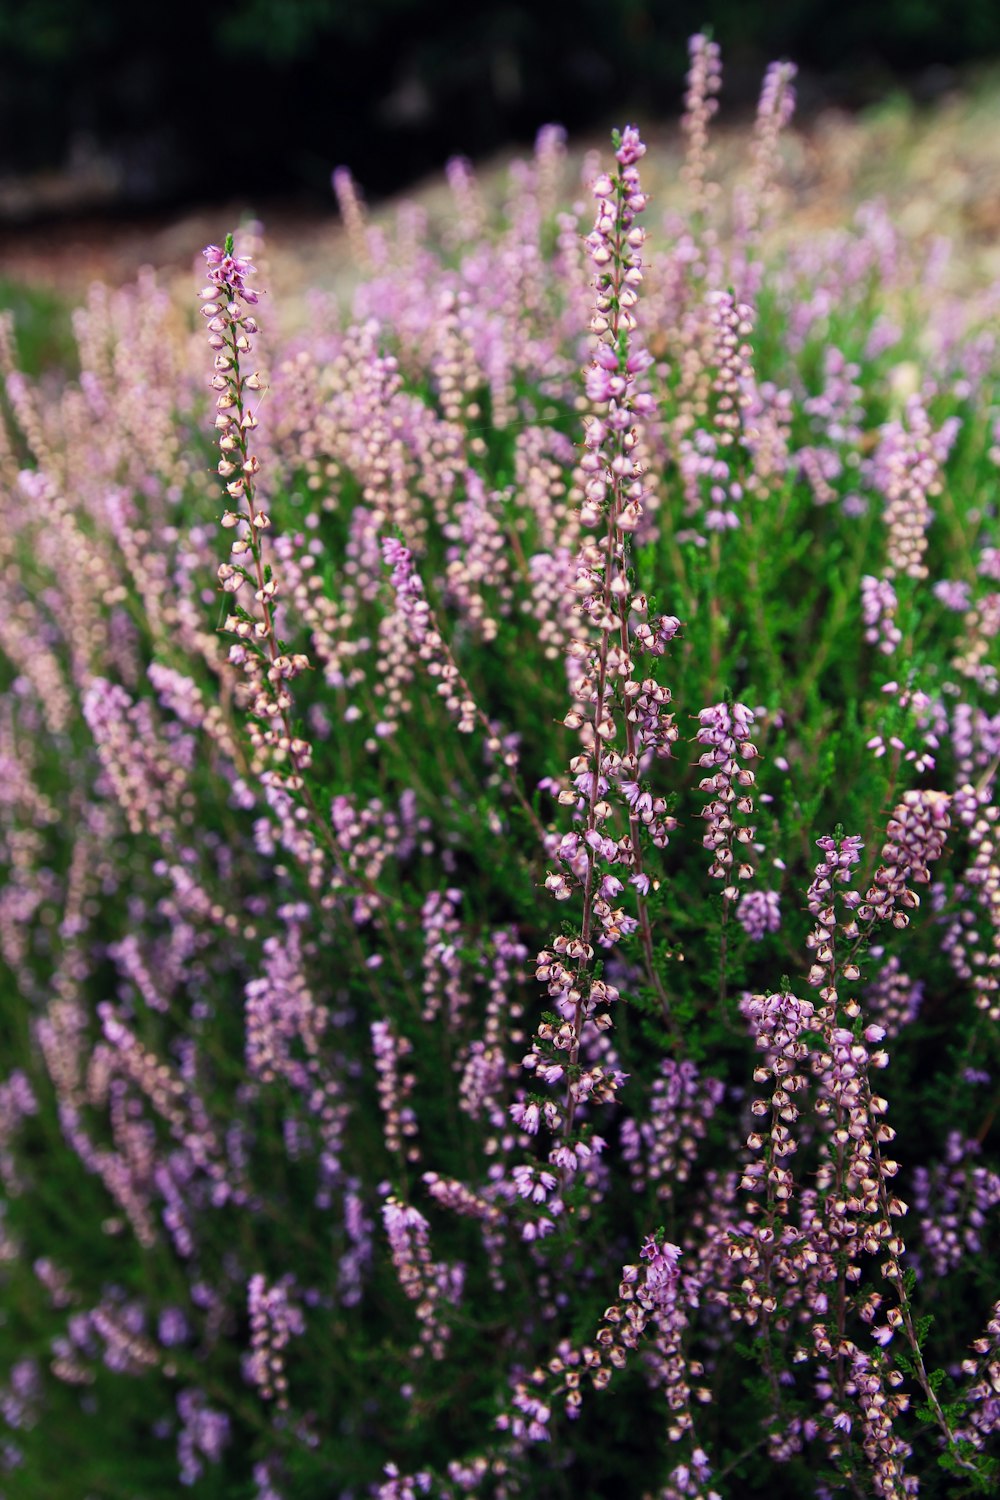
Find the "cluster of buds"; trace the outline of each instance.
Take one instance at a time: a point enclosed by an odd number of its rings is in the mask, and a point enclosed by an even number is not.
[[[815,842],[823,854],[807,892],[807,907],[817,918],[826,919],[824,915],[829,912],[828,921],[833,922],[832,901],[835,886],[849,884],[852,877],[851,873],[860,861],[861,851],[864,846],[859,836],[851,835],[835,838],[826,834]]]
[[[384,1117],[384,1135],[387,1150],[396,1157],[413,1162],[419,1160],[420,1151],[415,1142],[418,1129],[415,1111],[406,1101],[416,1083],[413,1072],[400,1070],[404,1059],[413,1052],[412,1043],[395,1033],[389,1022],[378,1020],[371,1023],[371,1033],[379,1102]]]
[[[861,840],[854,835],[837,840],[827,837],[817,841],[825,853],[806,897],[817,922],[806,942],[814,957],[807,977],[811,986],[818,989],[825,1008],[822,1018],[832,1023],[838,1001],[838,976],[852,983],[861,977],[855,955],[877,921],[889,921],[895,929],[905,929],[909,923],[909,911],[919,908],[920,898],[911,885],[930,882],[930,865],[941,856],[950,824],[950,795],[941,792],[921,789],[908,791],[887,824],[887,838],[881,850],[881,862],[869,887],[863,892],[853,888],[842,892],[842,902],[848,909],[848,919],[837,925],[834,884],[849,884],[852,870],[860,862]],[[838,930],[849,946],[846,953],[838,958],[834,944]],[[853,999],[844,1007],[851,1020],[860,1015],[860,1005]]]
[[[857,1352],[853,1358],[850,1374],[845,1386],[845,1395],[853,1400],[859,1412],[859,1438],[866,1458],[871,1468],[875,1493],[888,1498],[917,1493],[911,1478],[906,1475],[904,1465],[912,1452],[910,1445],[894,1433],[893,1422],[909,1405],[909,1394],[898,1390],[903,1378],[883,1354]],[[839,1424],[842,1430],[850,1430],[850,1420]]]
[[[393,1196],[388,1196],[382,1207],[383,1222],[395,1271],[401,1288],[408,1299],[416,1304],[416,1313],[420,1326],[419,1341],[410,1348],[411,1357],[419,1358],[426,1349],[434,1360],[443,1359],[450,1329],[444,1315],[445,1306],[458,1304],[462,1296],[464,1273],[462,1266],[433,1261],[431,1254],[428,1223],[419,1211]]]
[[[875,646],[883,655],[891,655],[902,642],[902,632],[896,623],[898,602],[894,586],[888,578],[880,578],[873,575],[863,575],[861,582],[861,602],[865,642]]]
[[[883,1151],[896,1137],[887,1121],[888,1103],[872,1086],[871,1073],[887,1067],[886,1028],[875,1021],[860,1028],[861,1006],[853,995],[842,1002],[838,989],[841,979],[852,984],[861,977],[856,955],[879,919],[904,928],[909,920],[904,908],[919,904],[907,882],[927,883],[930,863],[941,854],[948,825],[949,797],[937,792],[910,791],[895,810],[882,851],[882,864],[864,895],[851,884],[861,857],[862,841],[854,836],[819,839],[823,856],[806,897],[816,921],[808,942],[813,958],[809,978],[822,1003],[813,1023],[824,1039],[811,1056],[816,1090],[815,1115],[824,1133],[816,1179],[819,1217],[811,1230],[815,1245],[822,1245],[840,1282],[839,1308],[847,1307],[847,1285],[861,1283],[864,1255],[881,1259],[881,1274],[895,1294],[896,1305],[887,1308],[882,1323],[874,1323],[886,1298],[876,1292],[853,1302],[876,1344],[884,1348],[900,1330],[904,1331],[922,1385],[941,1428],[950,1439],[950,1432],[927,1380],[916,1339],[902,1265],[905,1245],[900,1226],[908,1205],[891,1190],[900,1165]],[[820,1321],[813,1325],[814,1348],[822,1357],[837,1361],[839,1398],[853,1397],[860,1412],[862,1443],[870,1463],[886,1479],[882,1494],[904,1493],[891,1484],[908,1449],[893,1436],[891,1420],[902,1407],[882,1391],[882,1375],[894,1389],[903,1378],[881,1353],[863,1354],[852,1341]],[[824,1414],[831,1423],[826,1435],[833,1457],[839,1446],[838,1431],[851,1432],[852,1415],[829,1404]],[[838,895],[847,917],[838,922]]]
[[[246,1372],[249,1379],[259,1390],[264,1400],[275,1400],[278,1410],[285,1411],[288,1407],[288,1383],[285,1371],[285,1351],[292,1337],[302,1335],[306,1329],[301,1309],[290,1299],[290,1280],[285,1278],[269,1287],[262,1273],[251,1276],[248,1286],[248,1309],[251,1339],[251,1348],[247,1361]]]
[[[592,188],[598,205],[594,227],[586,242],[595,271],[596,304],[590,327],[597,340],[585,378],[587,395],[598,411],[587,423],[580,472],[582,491],[580,522],[585,527],[606,526],[606,541],[582,543],[573,588],[590,637],[572,642],[570,655],[580,666],[575,688],[577,702],[563,722],[581,732],[585,752],[571,766],[585,804],[589,836],[607,816],[605,793],[615,781],[629,807],[631,858],[624,861],[641,875],[641,861],[637,854],[640,826],[644,826],[662,848],[673,824],[663,817],[666,805],[641,790],[638,783],[639,765],[647,751],[667,757],[676,735],[668,690],[636,671],[635,658],[644,654],[661,656],[681,624],[673,615],[649,618],[646,597],[632,593],[628,563],[629,542],[643,515],[644,481],[638,453],[639,423],[655,409],[651,396],[636,389],[637,377],[651,364],[651,355],[635,343],[635,308],[641,281],[644,232],[634,221],[646,205],[636,165],[646,150],[633,126],[615,136],[617,171],[599,174]],[[624,754],[610,749],[620,726],[624,729]],[[560,800],[574,802],[569,792]]]
[[[525,1057],[524,1064],[542,1082],[557,1082],[566,1072],[565,1060],[552,1055],[574,1050],[578,1039],[577,1026],[591,1022],[599,1032],[610,1029],[612,1022],[609,1007],[620,999],[619,989],[602,978],[583,975],[570,963],[593,960],[593,950],[583,950],[579,939],[559,935],[553,941],[554,951],[542,949],[537,957],[535,975],[547,988],[557,1007],[558,1017],[541,1025],[532,1052]],[[575,1083],[576,1091],[588,1097],[609,1097],[621,1075],[607,1075],[603,1068],[597,1066],[579,1077]],[[549,1045],[541,1048],[536,1044],[538,1039]]]
[[[543,948],[537,956],[535,975],[545,985],[556,1006],[556,1014],[540,1023],[523,1065],[540,1083],[551,1084],[567,1081],[569,1112],[580,1102],[604,1103],[613,1101],[626,1076],[597,1062],[585,1069],[577,1066],[582,1029],[591,1025],[598,1034],[612,1028],[611,1007],[621,998],[617,987],[589,972],[594,949],[582,946],[581,939],[559,935],[553,941],[553,950]],[[542,1113],[550,1129],[566,1116],[553,1102],[546,1100]],[[549,1159],[554,1161],[559,1148],[555,1148]]]
[[[583,1358],[596,1390],[605,1389],[615,1369],[624,1369],[630,1354],[638,1349],[648,1329],[652,1335],[653,1347],[648,1355],[651,1379],[664,1389],[670,1413],[668,1432],[671,1441],[678,1441],[691,1427],[687,1365],[683,1355],[682,1337],[687,1321],[678,1290],[680,1248],[658,1237],[648,1236],[639,1253],[645,1264],[624,1266],[618,1301],[607,1308],[595,1340],[597,1348],[583,1348]]]
[[[1000,1303],[995,1303],[986,1330],[987,1336],[974,1340],[970,1347],[975,1357],[962,1360],[961,1371],[971,1381],[965,1392],[968,1426],[957,1435],[979,1450],[995,1432],[1000,1422]]]
[[[510,1433],[519,1443],[540,1443],[552,1440],[549,1425],[552,1414],[552,1407],[545,1391],[546,1373],[542,1367],[536,1367],[526,1378],[515,1383],[511,1399],[511,1411],[502,1412],[496,1419],[497,1430]]]
[[[758,212],[764,207],[772,184],[777,158],[779,138],[794,114],[796,96],[793,83],[797,73],[796,65],[788,62],[774,62],[767,68],[759,101],[754,131],[753,160],[753,176],[751,188],[752,207]]]
[[[629,1163],[632,1185],[637,1192],[643,1192],[649,1184],[654,1184],[657,1198],[670,1201],[679,1186],[689,1180],[701,1141],[705,1138],[707,1125],[723,1098],[724,1086],[719,1080],[701,1075],[693,1062],[663,1058],[659,1065],[659,1075],[652,1084],[647,1119],[640,1122],[631,1117],[623,1121],[620,1130],[623,1158]]]
[[[601,173],[594,182],[593,193],[599,205],[595,225],[585,243],[597,271],[597,304],[592,326],[594,332],[602,334],[612,328],[616,335],[619,329],[632,330],[637,326],[631,311],[637,300],[636,288],[641,282],[640,259],[636,252],[644,242],[644,231],[634,229],[634,218],[645,209],[647,199],[641,188],[637,164],[646,150],[635,127],[627,126],[620,135],[615,135],[615,157],[621,171],[614,174]]]
[[[753,375],[751,346],[746,342],[753,329],[753,310],[749,305],[737,302],[731,292],[718,290],[710,294],[708,301],[713,353],[712,400],[713,442],[706,444],[705,458],[710,462],[704,523],[708,531],[724,531],[739,528],[740,520],[736,507],[743,497],[744,489],[727,453],[738,443],[743,429],[743,412],[750,406]]]
[[[997,827],[1000,810],[992,803],[971,812],[968,836],[972,857],[963,876],[960,889],[967,893],[966,904],[951,922],[945,947],[957,975],[971,983],[977,1008],[987,1013],[991,1022],[1000,1019],[1000,856],[1000,831]],[[971,803],[970,788],[965,788],[964,800],[967,809]],[[979,921],[975,919],[973,907],[979,907]]]
[[[778,891],[768,890],[757,890],[744,893],[737,909],[737,919],[750,940],[759,943],[767,934],[779,932],[781,925],[781,899]]]
[[[736,851],[736,846],[746,847],[753,843],[755,832],[753,825],[736,823],[734,813],[746,817],[752,814],[754,804],[748,790],[755,785],[754,771],[739,763],[755,759],[758,752],[749,738],[755,717],[745,705],[737,703],[731,709],[723,702],[701,711],[696,739],[705,748],[697,763],[710,774],[699,781],[699,789],[712,795],[702,814],[707,826],[702,843],[713,855],[709,873],[712,878],[725,880],[724,896],[729,901],[738,900],[739,888],[733,880],[746,880],[753,875],[753,866]]]
[[[749,1002],[748,1012],[755,1029],[757,1047],[765,1053],[765,1059],[754,1068],[754,1083],[773,1085],[770,1099],[758,1098],[751,1105],[751,1114],[756,1118],[770,1118],[769,1135],[756,1130],[748,1136],[748,1149],[761,1155],[745,1167],[741,1187],[754,1193],[766,1186],[771,1217],[786,1215],[794,1187],[792,1172],[782,1163],[797,1150],[792,1128],[800,1114],[794,1096],[807,1086],[807,1077],[800,1069],[810,1050],[800,1034],[809,1029],[813,1014],[813,1005],[788,994],[757,995]]]
[[[910,790],[896,808],[887,825],[887,840],[881,851],[882,862],[856,913],[859,921],[888,920],[898,929],[904,929],[910,921],[906,911],[919,907],[919,897],[908,883],[928,884],[930,880],[929,866],[937,860],[943,851],[950,823],[950,794],[932,790]]]
[[[887,424],[883,429],[881,441],[873,461],[873,477],[885,500],[884,518],[887,529],[887,560],[883,575],[891,580],[903,576],[919,582],[928,578],[926,561],[927,533],[932,514],[930,501],[941,492],[941,467],[954,436],[949,429],[934,433],[922,399],[914,394],[907,403],[905,422]]]
[[[223,628],[236,638],[228,658],[243,671],[242,700],[251,717],[250,734],[258,769],[291,763],[291,774],[280,775],[270,768],[269,780],[292,792],[302,789],[302,773],[312,757],[309,743],[294,734],[291,724],[292,697],[287,684],[310,665],[304,654],[287,654],[275,631],[278,585],[263,556],[263,537],[272,522],[256,501],[256,486],[261,464],[250,446],[258,418],[248,403],[251,395],[264,389],[259,371],[244,375],[241,365],[253,351],[251,338],[259,328],[248,308],[258,303],[259,295],[245,280],[255,270],[247,258],[234,256],[232,235],[227,237],[224,249],[211,244],[203,253],[208,267],[208,284],[200,293],[214,357],[212,388],[216,393],[215,425],[220,451],[217,471],[224,482],[229,506],[222,519],[223,528],[236,532],[230,551],[232,560],[218,567],[219,584],[234,601]],[[238,601],[244,590],[252,596],[252,610]]]
[[[898,1223],[907,1214],[907,1204],[891,1190],[900,1165],[883,1151],[896,1137],[886,1118],[888,1102],[872,1088],[870,1073],[888,1066],[884,1026],[874,1022],[861,1029],[839,1023],[838,1010],[851,1022],[859,1022],[861,1006],[853,996],[841,1004],[837,986],[840,979],[853,983],[861,976],[855,957],[878,920],[904,929],[920,899],[910,885],[930,882],[930,866],[942,853],[949,824],[950,796],[936,791],[909,791],[890,817],[880,866],[865,893],[849,887],[840,896],[848,917],[837,924],[835,885],[849,885],[860,859],[861,841],[855,837],[819,840],[824,855],[807,897],[817,921],[808,943],[814,955],[809,977],[824,1005],[816,1014],[816,1029],[822,1031],[823,1048],[814,1050],[812,1064],[816,1080],[816,1118],[827,1125],[815,1184],[823,1206],[823,1241],[840,1262],[842,1282],[858,1284],[863,1274],[861,1255],[881,1258],[881,1273],[895,1293],[897,1305],[886,1310],[884,1322],[872,1327],[872,1337],[883,1349],[901,1329],[915,1361],[916,1373],[940,1428],[951,1444],[952,1434],[923,1367],[903,1272],[904,1240]],[[862,1416],[862,1443],[870,1463],[887,1477],[883,1494],[902,1493],[890,1484],[908,1450],[892,1434],[891,1419],[901,1407],[884,1398],[873,1370],[884,1370],[892,1387],[902,1379],[881,1354],[863,1355],[847,1340],[834,1341],[825,1335],[817,1351],[838,1361],[843,1393],[855,1396]],[[872,1295],[859,1311],[863,1321],[872,1325],[884,1298]],[[833,1426],[849,1432],[851,1417],[842,1411],[833,1418]],[[837,935],[846,940],[846,951],[836,952]],[[844,1360],[853,1358],[852,1372],[845,1375]],[[816,1324],[814,1338],[825,1326]]]
[[[837,886],[849,886],[855,869],[860,862],[863,843],[859,836],[851,835],[836,838],[826,835],[816,841],[823,854],[807,892],[807,904],[816,921],[805,942],[813,957],[808,976],[808,983],[819,992],[824,1008],[819,1019],[834,1023],[838,999],[837,978],[841,971],[848,981],[860,978],[860,972],[852,956],[846,963],[838,965],[835,943],[837,928],[837,899],[839,893],[850,915],[840,929],[854,942],[860,933],[852,911],[860,903],[860,893],[853,889],[838,893]]]
[[[228,1415],[208,1407],[202,1390],[188,1388],[180,1391],[177,1397],[177,1408],[180,1425],[177,1441],[178,1462],[181,1484],[193,1485],[201,1478],[204,1471],[203,1458],[213,1463],[218,1462],[230,1437],[230,1421]]]
[[[888,1109],[887,1100],[871,1091],[868,1069],[886,1067],[889,1059],[883,1048],[869,1049],[884,1038],[884,1028],[871,1023],[859,1038],[844,1027],[833,1027],[828,1038],[828,1052],[816,1056],[814,1065],[820,1079],[816,1115],[831,1119],[831,1139],[837,1155],[821,1164],[816,1181],[820,1189],[836,1189],[826,1202],[830,1232],[839,1243],[854,1242],[853,1247],[875,1255],[884,1244],[893,1256],[902,1254],[902,1243],[894,1236],[890,1217],[903,1217],[907,1206],[886,1192],[885,1181],[897,1175],[898,1163],[881,1155],[880,1147],[893,1141],[896,1132],[883,1119]],[[848,1279],[857,1281],[861,1269],[854,1265],[847,1270]]]
[[[708,144],[709,123],[718,109],[718,96],[721,86],[721,52],[718,44],[700,33],[691,38],[689,44],[690,65],[687,80],[682,128],[687,139],[686,161],[682,174],[687,186],[693,214],[702,214],[707,206],[708,193],[707,174],[711,161]]]
[[[443,701],[448,712],[457,722],[458,732],[468,734],[474,732],[479,716],[476,704],[447,644],[437,628],[435,619],[425,595],[422,581],[415,569],[411,552],[395,536],[382,539],[382,552],[385,563],[392,568],[391,583],[395,593],[398,616],[412,646],[425,664],[429,676],[437,679],[436,691]],[[506,764],[515,766],[517,759],[513,750],[505,758]],[[500,745],[491,731],[490,738],[500,750]]]
[[[91,1330],[103,1344],[102,1359],[108,1370],[137,1376],[160,1365],[161,1356],[153,1340],[143,1330],[143,1308],[135,1301],[124,1301],[110,1294],[94,1308],[89,1316]]]

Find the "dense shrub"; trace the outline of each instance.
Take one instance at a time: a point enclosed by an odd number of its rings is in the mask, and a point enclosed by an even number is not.
[[[913,1495],[988,1492],[1000,1385],[995,1139],[1000,962],[996,335],[985,303],[948,297],[939,250],[916,257],[876,206],[837,233],[773,254],[764,248],[792,70],[768,73],[742,188],[725,209],[713,191],[707,131],[719,78],[716,49],[696,38],[687,105],[689,217],[656,224],[639,179],[643,145],[629,127],[567,207],[561,132],[543,131],[534,160],[513,169],[503,221],[490,225],[469,168],[451,164],[456,213],[443,245],[430,244],[418,209],[402,208],[394,235],[371,228],[348,176],[336,183],[363,275],[350,316],[317,292],[306,331],[281,338],[253,288],[257,235],[210,249],[196,336],[149,275],[123,293],[97,287],[76,320],[79,380],[18,374],[9,327],[2,449],[3,654],[0,938],[6,1071],[1,1090],[4,1494],[13,1497],[224,1497]]]

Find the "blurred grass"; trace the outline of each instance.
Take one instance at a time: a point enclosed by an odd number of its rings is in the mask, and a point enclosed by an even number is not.
[[[49,288],[29,285],[0,276],[0,308],[13,313],[18,362],[22,372],[35,378],[46,371],[57,368],[72,376],[78,373],[77,349],[72,326],[72,311],[74,301]]]

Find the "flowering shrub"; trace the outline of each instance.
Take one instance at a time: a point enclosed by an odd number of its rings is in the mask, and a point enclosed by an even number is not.
[[[793,70],[776,66],[765,81],[745,187],[725,206],[713,189],[709,126],[721,72],[716,48],[695,38],[686,119],[691,217],[659,223],[641,183],[644,144],[630,126],[564,205],[562,134],[546,129],[492,229],[468,165],[451,164],[456,218],[439,246],[411,207],[392,237],[372,228],[347,174],[336,181],[363,277],[350,314],[316,293],[308,331],[283,338],[258,286],[253,238],[210,248],[195,338],[150,276],[121,294],[97,288],[77,318],[80,381],[27,380],[4,333],[0,752],[5,1071],[0,1093],[3,1481],[7,1497],[344,1497],[947,1495],[993,1491],[1000,1390],[996,1137],[1000,952],[996,333],[978,303],[953,301],[875,208],[838,233],[772,253],[767,235]]]

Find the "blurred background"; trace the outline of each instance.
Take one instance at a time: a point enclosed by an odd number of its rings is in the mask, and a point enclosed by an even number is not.
[[[314,203],[327,197],[331,167],[347,162],[372,196],[398,191],[457,152],[477,158],[513,143],[529,143],[540,124],[557,119],[572,132],[601,125],[614,114],[676,115],[680,101],[688,35],[708,23],[723,48],[729,109],[751,104],[767,61],[788,56],[800,66],[800,108],[864,105],[900,86],[927,98],[952,87],[959,69],[1000,53],[1000,4],[995,0],[620,0],[246,0],[234,6],[208,6],[192,0],[136,5],[133,0],[0,0],[0,204],[7,223],[78,206],[129,209],[197,202],[241,191]]]
[[[1000,0],[584,0],[243,0],[237,5],[208,7],[194,0],[138,5],[132,0],[0,0],[0,278],[44,280],[129,275],[140,257],[165,265],[190,264],[190,242],[224,205],[236,205],[295,235],[320,216],[331,220],[330,169],[348,163],[372,204],[424,181],[456,153],[481,163],[530,145],[540,124],[558,120],[574,140],[605,141],[609,124],[636,117],[644,126],[678,121],[690,33],[708,25],[723,51],[724,81],[721,126],[737,129],[753,108],[765,64],[782,56],[796,61],[799,129],[859,118],[880,100],[910,118],[967,97],[979,102],[969,138],[977,157],[966,192],[970,214],[990,217],[997,184],[982,163],[997,157],[996,132],[985,128],[983,101],[1000,100]],[[963,152],[952,143],[940,170],[953,171]],[[868,146],[853,151],[859,174],[870,168]]]

